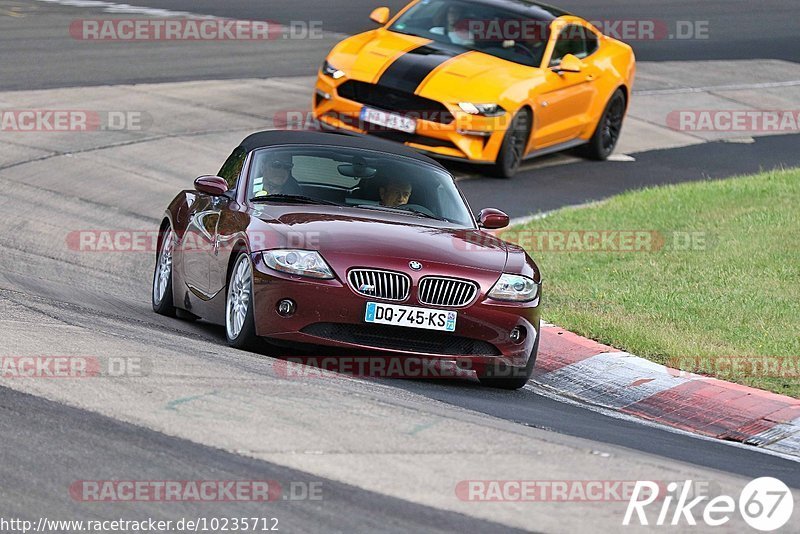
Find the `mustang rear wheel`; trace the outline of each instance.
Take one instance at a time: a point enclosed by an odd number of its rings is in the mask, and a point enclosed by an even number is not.
[[[538,334],[527,363],[525,367],[515,367],[503,364],[498,364],[487,367],[479,377],[480,382],[483,386],[501,389],[514,390],[522,388],[532,376],[538,353],[539,341],[540,336]],[[540,333],[540,327],[537,327],[537,334]]]
[[[176,237],[170,226],[164,236],[158,254],[153,278],[152,297],[152,305],[155,312],[167,316],[174,317],[176,313],[173,298],[172,283],[173,261],[173,253],[175,245]]]
[[[587,144],[579,148],[580,155],[587,158],[602,161],[607,159],[614,150],[619,139],[623,123],[626,107],[626,102],[624,94],[621,89],[617,89],[609,101],[592,137]]]
[[[231,273],[228,285],[226,304],[226,335],[229,345],[235,348],[244,349],[253,347],[256,343],[253,303],[253,277],[251,260],[247,252],[241,252],[237,258]]]
[[[525,149],[528,143],[532,127],[532,117],[531,112],[527,109],[521,109],[514,117],[506,133],[494,166],[494,173],[503,178],[511,178],[516,174],[523,159],[525,154]]]

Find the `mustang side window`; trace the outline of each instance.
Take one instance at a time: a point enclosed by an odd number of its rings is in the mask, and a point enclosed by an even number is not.
[[[550,66],[556,66],[560,64],[564,56],[571,54],[582,60],[596,50],[598,45],[596,36],[590,31],[582,26],[576,25],[566,25],[559,34],[555,44],[550,62]]]
[[[588,29],[584,29],[586,37],[585,43],[586,43],[586,57],[594,53],[598,49],[599,45],[598,38],[596,34],[592,31]]]

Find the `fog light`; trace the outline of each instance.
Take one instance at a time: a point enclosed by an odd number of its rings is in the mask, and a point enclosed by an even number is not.
[[[284,317],[288,317],[295,313],[296,309],[296,304],[292,300],[288,299],[284,299],[278,302],[277,309],[278,314]]]
[[[515,327],[510,333],[510,338],[512,342],[517,343],[524,341],[526,334],[526,330],[522,327]]]

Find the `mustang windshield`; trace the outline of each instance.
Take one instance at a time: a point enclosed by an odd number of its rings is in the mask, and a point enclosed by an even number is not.
[[[430,221],[437,220],[457,226],[475,228],[474,220],[455,184],[453,177],[446,171],[435,166],[406,157],[377,151],[331,146],[294,145],[260,149],[254,152],[248,183],[248,198],[260,203],[329,204],[372,212],[382,211],[402,214],[412,218]]]
[[[392,31],[430,39],[438,43],[458,49],[479,51],[503,59],[528,66],[537,67],[541,65],[549,34],[549,30],[552,14],[547,11],[541,11],[542,19],[526,16],[489,5],[453,0],[422,0],[407,11],[388,29]]]

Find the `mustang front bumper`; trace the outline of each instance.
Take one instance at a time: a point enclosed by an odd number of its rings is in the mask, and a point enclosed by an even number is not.
[[[334,80],[320,73],[316,86],[312,112],[322,128],[372,135],[400,142],[417,150],[446,158],[468,160],[473,163],[494,163],[500,150],[510,118],[509,112],[496,117],[472,115],[462,111],[455,103],[439,103],[453,119],[443,123],[442,112],[436,111],[409,109],[396,109],[385,100],[383,104],[368,102],[369,107],[400,115],[414,117],[416,121],[416,131],[412,133],[381,127],[361,120],[361,111],[365,103],[343,97],[338,90],[346,83],[366,83],[353,80]]]

